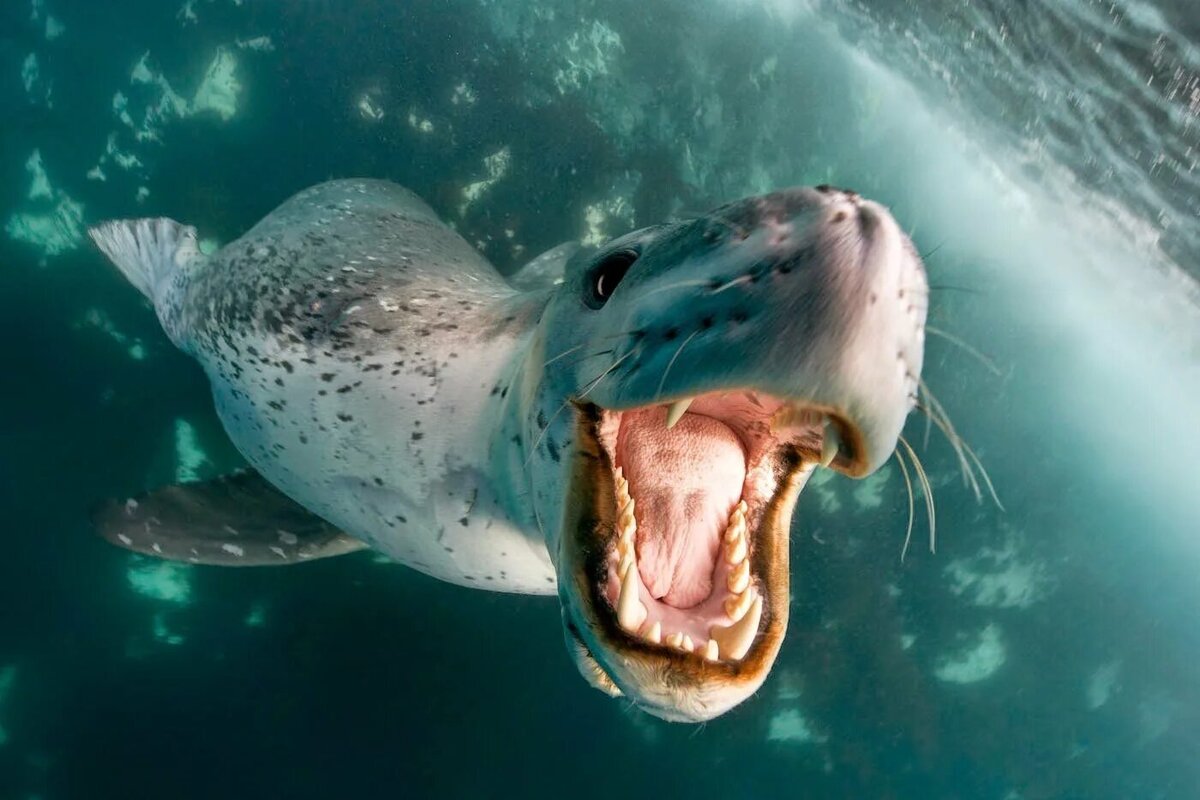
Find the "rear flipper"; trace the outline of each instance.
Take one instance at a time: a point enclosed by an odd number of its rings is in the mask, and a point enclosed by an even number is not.
[[[245,470],[207,481],[167,486],[127,501],[107,501],[91,517],[99,533],[112,544],[147,555],[191,563],[227,566],[275,566],[344,554],[366,548],[366,544],[345,534],[282,494],[254,471]]]
[[[158,299],[159,292],[171,275],[201,257],[197,243],[197,233],[194,227],[186,226],[167,218],[146,218],[105,222],[89,229],[88,234],[104,254],[117,266],[127,279],[153,303]]]

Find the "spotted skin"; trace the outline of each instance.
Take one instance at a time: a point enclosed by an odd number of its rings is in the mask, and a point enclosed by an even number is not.
[[[520,479],[493,481],[487,472],[498,448],[504,461],[512,445],[494,425],[510,401],[509,389],[548,294],[519,294],[459,236],[442,224],[428,206],[404,188],[383,181],[345,180],[322,184],[296,194],[243,236],[206,259],[177,272],[156,303],[164,327],[173,340],[202,364],[210,379],[217,411],[235,445],[260,474],[318,515],[395,560],[445,581],[501,591],[550,594],[555,588],[554,572],[535,521],[521,498],[528,490]]]

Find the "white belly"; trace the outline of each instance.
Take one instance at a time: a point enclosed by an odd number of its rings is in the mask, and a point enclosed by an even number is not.
[[[200,357],[209,373],[218,413],[235,446],[264,477],[310,510],[394,560],[446,582],[496,591],[545,594],[556,592],[555,573],[540,532],[531,520],[515,520],[484,471],[496,411],[486,406],[490,387],[501,377],[502,367],[476,364],[430,378],[394,376],[386,369],[367,371],[348,369],[346,363],[303,365],[304,352],[274,349],[264,342],[255,346],[262,362],[232,377],[213,367],[222,359]],[[287,361],[292,371],[267,365]]]

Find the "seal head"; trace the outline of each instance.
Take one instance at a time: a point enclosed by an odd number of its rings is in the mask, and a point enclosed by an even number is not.
[[[789,602],[788,536],[794,502],[814,468],[823,465],[856,478],[870,474],[890,457],[915,398],[922,364],[928,282],[919,255],[885,208],[850,192],[821,187],[787,190],[726,205],[698,219],[643,229],[572,259],[543,317],[530,357],[546,370],[540,382],[530,382],[525,433],[531,445],[529,474],[535,510],[556,567],[566,635],[584,678],[611,694],[623,693],[643,709],[667,720],[700,721],[717,716],[751,695],[765,681],[785,634]]]

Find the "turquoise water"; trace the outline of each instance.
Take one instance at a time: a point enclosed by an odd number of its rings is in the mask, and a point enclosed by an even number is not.
[[[39,0],[0,8],[0,507],[7,511],[0,568],[0,798],[492,796],[1070,798],[1193,798],[1200,795],[1200,400],[1200,11],[1191,2],[620,2],[125,2],[117,8],[75,0]],[[793,604],[789,635],[771,678],[752,700],[704,726],[667,725],[585,686],[565,653],[556,601],[461,590],[363,553],[286,569],[225,570],[154,562],[113,548],[91,534],[87,513],[99,500],[229,471],[243,463],[216,421],[202,371],[167,341],[147,304],[83,239],[85,225],[112,217],[167,215],[192,224],[214,245],[232,240],[294,191],[330,177],[386,177],[414,189],[503,271],[569,238],[597,240],[772,188],[828,181],[886,202],[926,256],[934,291],[924,378],[988,470],[1004,509],[964,485],[953,450],[917,416],[907,430],[936,486],[937,553],[919,539],[901,562],[908,496],[894,463],[864,483],[822,475],[802,495],[792,533]]]

